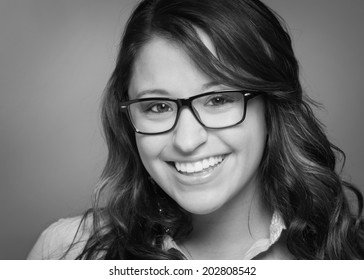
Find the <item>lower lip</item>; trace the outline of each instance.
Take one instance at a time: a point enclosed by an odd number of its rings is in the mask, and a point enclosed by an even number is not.
[[[205,184],[209,182],[219,175],[221,173],[221,169],[225,163],[227,159],[227,154],[224,158],[224,160],[217,165],[204,171],[192,173],[181,173],[176,170],[174,166],[169,165],[169,167],[173,170],[178,182],[184,185],[200,185]]]

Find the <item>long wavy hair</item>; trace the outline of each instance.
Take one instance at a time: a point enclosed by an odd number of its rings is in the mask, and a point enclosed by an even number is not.
[[[344,153],[330,142],[324,132],[323,127],[313,113],[311,107],[316,104],[303,93],[299,79],[299,67],[293,51],[290,37],[281,18],[258,0],[145,0],[140,2],[130,17],[123,35],[116,64],[104,95],[102,106],[102,120],[109,153],[108,158],[95,194],[94,207],[86,212],[82,222],[91,219],[93,225],[91,234],[78,259],[182,259],[184,254],[175,249],[165,250],[162,245],[166,235],[170,235],[177,242],[186,238],[192,229],[190,215],[168,196],[151,180],[140,159],[136,146],[134,133],[125,115],[120,110],[118,102],[128,100],[128,88],[133,70],[133,64],[141,49],[153,38],[160,37],[173,42],[185,50],[200,70],[221,83],[248,90],[265,91],[266,115],[268,138],[259,170],[262,181],[262,194],[267,206],[281,215],[287,228],[287,247],[296,259],[362,259],[364,255],[363,242],[364,238],[361,214],[363,206],[362,194],[351,184],[342,180],[335,170],[340,160],[345,158]],[[216,49],[217,56],[213,55],[202,42],[196,30],[201,30],[210,37]],[[344,188],[354,191],[358,203],[355,211],[350,207]],[[105,202],[101,204],[101,197],[106,197]]]

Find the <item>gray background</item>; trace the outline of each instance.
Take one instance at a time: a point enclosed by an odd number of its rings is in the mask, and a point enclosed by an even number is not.
[[[105,161],[106,151],[101,134],[99,115],[99,103],[101,94],[112,70],[123,25],[136,1],[132,0],[0,0],[0,179],[0,259],[24,259],[40,232],[50,223],[62,217],[77,215],[89,207],[92,191]],[[325,109],[317,113],[319,117],[326,125],[329,138],[346,152],[348,158],[343,175],[364,190],[363,164],[361,160],[364,156],[362,123],[364,100],[362,91],[364,56],[362,52],[364,48],[364,5],[362,0],[264,0],[267,4],[277,11],[286,21],[290,28],[297,56],[302,65],[302,80],[304,87],[309,94],[324,105]]]

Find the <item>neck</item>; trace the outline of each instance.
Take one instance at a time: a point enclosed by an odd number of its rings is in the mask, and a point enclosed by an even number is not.
[[[269,235],[269,227],[272,214],[264,205],[257,187],[244,189],[227,203],[215,212],[205,215],[193,215],[193,232],[183,244],[185,251],[195,259],[241,259],[255,241],[261,238],[267,238]]]

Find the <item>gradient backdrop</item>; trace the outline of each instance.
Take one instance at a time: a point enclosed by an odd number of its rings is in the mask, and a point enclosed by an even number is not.
[[[77,215],[89,207],[92,191],[105,161],[106,151],[102,138],[99,116],[99,105],[100,97],[113,67],[120,35],[124,24],[136,0],[0,0],[0,223],[0,259],[24,259],[41,231],[50,223],[62,217]],[[364,1],[358,0],[264,0],[285,19],[290,27],[297,56],[302,66],[302,82],[307,92],[326,107],[317,114],[326,125],[330,139],[347,153],[347,162],[344,175],[364,190],[363,162],[364,154],[363,115],[364,101],[362,85],[363,79],[364,51]]]

